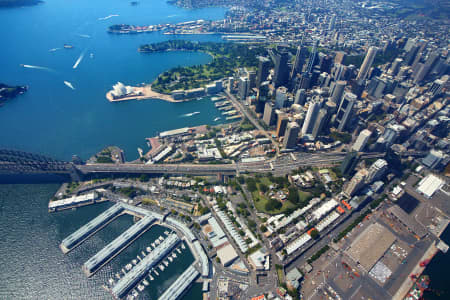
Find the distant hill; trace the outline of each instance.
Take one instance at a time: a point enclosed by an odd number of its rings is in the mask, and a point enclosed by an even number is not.
[[[10,7],[25,6],[36,5],[40,3],[43,3],[43,1],[39,0],[0,0],[0,7]]]

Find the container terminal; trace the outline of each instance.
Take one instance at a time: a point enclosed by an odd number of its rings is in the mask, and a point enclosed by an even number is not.
[[[171,234],[158,246],[149,254],[144,258],[138,264],[122,277],[110,291],[114,298],[119,299],[124,298],[127,294],[136,284],[139,281],[146,276],[149,271],[161,261],[166,254],[167,254],[181,241],[176,234]]]
[[[169,300],[178,299],[187,289],[192,283],[199,275],[199,273],[192,264],[188,269],[186,269],[168,289],[157,299],[162,300]]]
[[[151,216],[146,216],[140,220],[124,232],[105,247],[87,261],[85,263],[82,268],[86,275],[89,277],[93,275],[96,272],[104,265],[112,259],[136,239],[149,229],[156,219]]]

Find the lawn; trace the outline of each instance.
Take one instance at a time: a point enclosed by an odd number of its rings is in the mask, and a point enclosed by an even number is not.
[[[283,213],[287,210],[290,209],[295,208],[295,205],[288,201],[285,201],[280,209],[278,209],[267,211],[265,207],[267,202],[268,202],[268,198],[262,195],[257,191],[256,191],[252,193],[252,194],[254,201],[255,208],[260,212],[262,212],[273,215],[274,214],[278,214]]]

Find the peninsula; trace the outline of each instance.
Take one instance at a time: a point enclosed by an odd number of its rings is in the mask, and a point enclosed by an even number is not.
[[[0,84],[0,105],[2,105],[5,101],[13,98],[19,95],[24,93],[28,88],[25,86],[9,86],[5,84],[1,83]]]
[[[200,42],[196,42],[181,40],[171,40],[163,42],[139,46],[138,51],[144,53],[150,53],[170,51],[199,51],[204,52],[212,56],[213,60],[207,64],[188,67],[179,67],[173,68],[159,75],[152,85],[152,90],[162,93],[170,93],[176,90],[189,90],[204,87],[214,81],[232,76],[236,68],[256,68],[258,64],[257,57],[265,53],[265,49],[260,46],[250,46],[242,44],[228,43]]]

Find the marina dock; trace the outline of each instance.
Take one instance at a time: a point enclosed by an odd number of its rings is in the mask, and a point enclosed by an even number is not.
[[[119,299],[124,298],[135,285],[147,275],[150,270],[154,267],[181,241],[176,234],[171,234],[158,246],[144,258],[133,268],[120,279],[118,281],[110,290],[114,298]]]
[[[83,242],[92,235],[115,219],[117,217],[123,213],[124,207],[120,204],[115,204],[79,229],[64,239],[60,245],[61,250],[65,254],[69,252],[75,248]]]
[[[129,228],[105,247],[87,261],[85,263],[82,268],[85,273],[88,277],[92,276],[96,272],[104,265],[112,259],[117,255],[131,243],[151,227],[151,226],[156,219],[150,216],[147,216],[142,219]]]
[[[178,299],[199,275],[199,273],[192,264],[188,269],[186,269],[168,289],[157,299],[162,300],[171,300]]]

